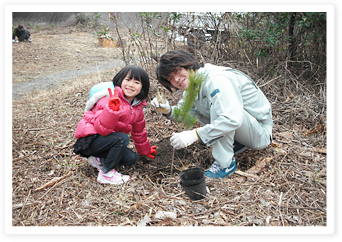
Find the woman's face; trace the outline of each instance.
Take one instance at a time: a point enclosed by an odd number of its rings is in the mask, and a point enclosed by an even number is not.
[[[130,73],[128,73],[124,79],[121,84],[121,87],[125,95],[126,99],[130,102],[132,102],[133,98],[138,95],[141,91],[142,87],[142,85],[141,81],[137,80],[133,79],[135,78],[129,79],[129,77]]]
[[[169,77],[170,76],[168,80],[172,85],[174,87],[186,91],[189,85],[189,72],[185,68],[181,67],[179,69],[171,73],[170,73]]]

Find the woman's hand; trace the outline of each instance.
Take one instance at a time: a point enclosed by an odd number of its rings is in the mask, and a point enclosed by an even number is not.
[[[192,144],[196,141],[199,140],[196,129],[192,130],[190,130],[184,131],[180,133],[173,133],[171,138],[170,139],[171,145],[174,147],[172,148],[179,149],[184,148]]]
[[[153,105],[156,109],[157,111],[163,113],[161,114],[169,115],[171,112],[171,108],[168,101],[165,98],[165,103],[161,103],[159,102],[157,97],[156,97],[151,101],[151,105]]]
[[[115,88],[114,91],[114,96],[112,93],[111,88],[108,88],[110,98],[109,99],[108,106],[114,111],[118,111],[120,107],[121,103],[121,101],[118,96],[117,94],[117,90]]]

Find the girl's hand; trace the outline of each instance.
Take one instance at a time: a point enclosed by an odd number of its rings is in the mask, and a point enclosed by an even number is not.
[[[156,147],[157,146],[152,146],[151,149],[150,153],[147,155],[149,158],[154,159],[155,157],[151,155],[153,154],[157,154]]]
[[[115,88],[114,91],[114,96],[112,93],[111,88],[108,88],[110,98],[109,99],[108,106],[114,111],[118,111],[120,107],[121,103],[121,101],[118,96],[117,94],[117,90]]]

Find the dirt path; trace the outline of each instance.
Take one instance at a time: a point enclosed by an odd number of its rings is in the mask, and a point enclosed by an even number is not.
[[[121,52],[121,48],[106,48],[99,45],[96,37],[92,34],[92,30],[81,30],[69,27],[57,28],[46,27],[43,29],[30,29],[32,42],[12,43],[12,91],[13,99],[18,99],[24,94],[39,89],[46,89],[54,87],[59,83],[63,81],[70,80],[78,76],[85,75],[99,71],[110,70],[123,66],[124,62],[120,60]]]
[[[27,82],[17,83],[12,86],[12,98],[15,99],[21,98],[23,94],[39,89],[40,90],[52,88],[56,87],[59,83],[65,81],[70,80],[79,76],[90,74],[99,71],[103,71],[123,66],[124,62],[122,60],[114,59],[110,61],[103,61],[94,66],[89,66],[81,69],[69,70],[64,71],[34,79]]]

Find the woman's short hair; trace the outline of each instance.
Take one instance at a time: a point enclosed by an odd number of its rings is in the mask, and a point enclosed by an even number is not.
[[[150,83],[149,81],[149,77],[145,70],[138,66],[134,65],[128,65],[119,71],[114,77],[112,81],[113,81],[114,86],[119,86],[121,87],[122,82],[127,75],[128,74],[129,74],[128,78],[130,79],[134,78],[136,80],[141,81],[142,85],[142,87],[141,91],[136,97],[141,100],[146,99],[147,99],[149,92]]]
[[[187,70],[196,70],[200,68],[201,66],[191,54],[187,52],[180,50],[176,50],[174,51],[170,51],[163,55],[162,55],[159,63],[156,70],[156,73],[158,81],[168,90],[172,93],[172,88],[173,88],[172,84],[168,81],[170,74],[171,73],[178,70],[178,69],[182,67],[186,69]]]

